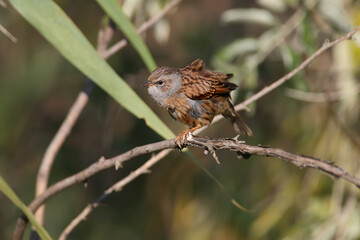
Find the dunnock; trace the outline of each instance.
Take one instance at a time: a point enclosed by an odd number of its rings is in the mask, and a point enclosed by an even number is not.
[[[166,108],[171,116],[190,127],[177,136],[176,141],[177,145],[181,148],[185,139],[188,134],[205,125],[210,125],[215,116],[221,114],[232,122],[236,133],[252,136],[252,132],[235,110],[230,100],[230,92],[236,89],[237,85],[228,81],[234,74],[225,74],[205,69],[203,61],[198,59],[183,68],[160,67],[154,70],[150,75],[147,82],[143,85],[148,87],[148,92],[160,106]]]

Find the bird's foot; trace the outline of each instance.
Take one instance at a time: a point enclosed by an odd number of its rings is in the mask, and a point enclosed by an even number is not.
[[[175,139],[175,143],[176,143],[180,150],[182,149],[185,143],[186,139],[188,139],[188,137],[192,136],[192,132],[196,130],[202,126],[196,126],[185,130],[178,135]]]
[[[182,132],[175,138],[175,142],[177,146],[178,146],[180,150],[183,148],[185,141],[187,138],[191,133],[190,129],[187,129]]]

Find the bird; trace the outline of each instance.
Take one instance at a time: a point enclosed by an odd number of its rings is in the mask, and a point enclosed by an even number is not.
[[[237,85],[228,81],[234,74],[226,74],[209,70],[205,68],[204,60],[197,59],[184,67],[178,68],[162,66],[157,68],[149,75],[148,80],[144,85],[153,99],[162,107],[166,109],[173,118],[190,127],[178,135],[175,139],[177,146],[181,149],[188,135],[197,129],[203,126],[210,125],[214,117],[221,114],[233,124],[235,132],[240,135],[252,136],[253,134],[251,130],[236,111],[231,101],[230,92],[236,89]]]

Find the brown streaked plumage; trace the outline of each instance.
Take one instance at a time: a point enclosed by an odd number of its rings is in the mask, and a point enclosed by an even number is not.
[[[205,125],[210,125],[215,116],[221,114],[232,122],[237,133],[252,136],[252,132],[249,127],[245,124],[239,115],[235,110],[230,100],[230,92],[236,89],[237,85],[227,81],[234,75],[211,71],[206,69],[202,60],[198,59],[190,64],[182,68],[160,67],[156,69],[151,73],[145,86],[148,86],[148,92],[162,107],[166,108],[172,117],[191,127],[177,136],[176,141],[180,148],[187,134]]]

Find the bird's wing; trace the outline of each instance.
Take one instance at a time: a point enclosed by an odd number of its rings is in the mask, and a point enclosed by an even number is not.
[[[230,74],[226,74],[205,70],[204,64],[202,60],[198,59],[193,62],[187,66],[181,69],[182,77],[182,93],[183,91],[188,98],[195,100],[199,100],[208,99],[216,95],[229,96],[229,93],[237,87],[235,84],[226,81],[234,75]]]

